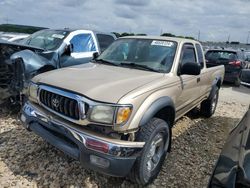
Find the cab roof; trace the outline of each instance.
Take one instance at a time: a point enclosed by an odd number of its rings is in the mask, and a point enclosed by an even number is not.
[[[188,43],[192,43],[194,42],[199,43],[199,41],[191,39],[181,38],[177,37],[173,37],[157,36],[127,36],[123,37],[119,37],[122,38],[137,39],[143,39],[158,40],[167,40],[174,41],[178,43],[183,42]]]

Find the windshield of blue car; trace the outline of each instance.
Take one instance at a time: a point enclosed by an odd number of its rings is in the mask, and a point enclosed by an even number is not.
[[[173,41],[163,40],[143,39],[135,38],[125,39],[119,39],[113,42],[96,60],[102,60],[107,63],[108,62],[115,65],[120,66],[132,66],[135,68],[143,68],[143,67],[159,72],[169,72],[171,69],[175,55],[176,50],[177,46],[177,43]]]
[[[39,31],[33,34],[29,37],[25,39],[22,43],[28,45],[40,48],[47,50],[54,50],[58,48],[62,43],[65,38],[69,33],[68,31],[60,30],[41,30],[43,31]]]

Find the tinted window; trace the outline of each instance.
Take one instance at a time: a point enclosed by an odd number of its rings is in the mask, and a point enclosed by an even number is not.
[[[91,34],[79,34],[75,36],[70,40],[70,42],[73,46],[73,52],[87,52],[96,51],[96,48]]]
[[[194,49],[193,45],[187,44],[186,43],[183,47],[183,50],[181,63],[184,64],[188,62],[192,62],[195,63],[196,61],[195,49]]]
[[[226,51],[216,51],[210,50],[209,52],[208,50],[205,56],[207,60],[220,63],[220,61],[226,60],[231,61],[237,60],[237,57],[236,52]]]
[[[204,62],[203,56],[203,52],[201,46],[198,44],[196,44],[196,48],[198,57],[198,63],[200,63],[202,69],[204,67],[204,63],[203,60]]]
[[[105,50],[114,40],[114,38],[112,36],[103,34],[97,34],[97,39],[99,43],[100,49],[101,47],[101,52]]]

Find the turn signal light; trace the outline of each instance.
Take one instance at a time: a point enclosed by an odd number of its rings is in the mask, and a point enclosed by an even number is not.
[[[90,149],[91,149],[105,153],[108,153],[109,151],[109,145],[105,143],[91,139],[88,138],[86,141],[86,147]]]

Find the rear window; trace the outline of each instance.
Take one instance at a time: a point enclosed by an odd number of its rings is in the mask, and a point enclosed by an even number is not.
[[[104,34],[97,34],[97,38],[100,46],[101,52],[102,52],[115,40],[112,36]]]
[[[207,51],[206,56],[205,54],[206,59],[211,61],[224,60],[228,60],[233,61],[237,59],[237,55],[236,52],[226,51]]]

